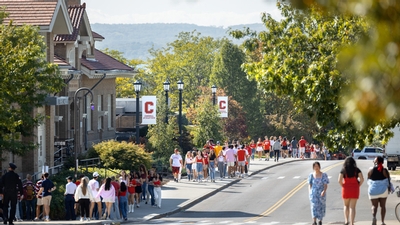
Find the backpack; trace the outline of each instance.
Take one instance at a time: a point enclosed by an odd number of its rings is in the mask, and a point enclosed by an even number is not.
[[[35,196],[35,191],[32,183],[28,183],[25,189],[25,191],[24,196],[25,200],[33,200]]]

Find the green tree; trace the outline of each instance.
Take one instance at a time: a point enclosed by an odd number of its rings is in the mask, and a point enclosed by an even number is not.
[[[35,149],[35,143],[31,141],[20,141],[26,137],[32,137],[34,129],[42,123],[44,115],[34,114],[35,108],[44,106],[46,96],[60,91],[64,85],[63,81],[58,70],[58,66],[47,62],[46,57],[46,44],[37,27],[27,26],[29,25],[15,26],[11,22],[8,24],[0,24],[0,69],[0,106],[2,110],[0,112],[0,152],[8,151],[18,155],[22,155],[26,152]],[[8,14],[0,13],[1,20]]]
[[[149,50],[153,58],[149,59],[147,68],[149,72],[147,77],[144,78],[144,82],[153,82],[158,85],[154,87],[154,92],[158,93],[164,90],[162,84],[168,79],[171,84],[170,88],[171,108],[177,110],[178,100],[177,81],[181,79],[184,83],[183,100],[183,108],[185,109],[191,106],[195,106],[198,98],[201,94],[199,87],[201,87],[209,85],[210,77],[215,54],[219,42],[210,37],[201,37],[199,32],[193,32],[184,32],[180,33],[175,41],[167,44],[167,47],[157,50],[153,49]]]
[[[350,15],[361,16],[367,20],[369,28],[368,35],[363,36],[361,40],[354,44],[345,47],[339,57],[340,67],[343,72],[351,81],[344,92],[344,96],[341,102],[344,108],[343,115],[344,119],[353,120],[358,126],[363,127],[386,120],[394,124],[399,121],[400,99],[400,56],[399,52],[400,46],[400,1],[364,1],[360,0],[350,1],[341,1],[331,0],[321,1],[311,0],[307,1],[299,0],[290,0],[297,7],[305,9],[308,7],[319,7],[327,14],[336,13],[346,15]]]
[[[215,83],[220,88],[224,89],[227,95],[232,97],[233,100],[235,100],[242,106],[242,110],[245,112],[245,116],[248,132],[252,136],[256,135],[260,131],[259,127],[263,123],[259,123],[262,116],[258,99],[256,99],[257,93],[257,83],[253,80],[249,80],[246,74],[241,67],[242,64],[246,62],[246,55],[238,46],[233,44],[230,40],[224,39],[220,48],[215,58],[211,78],[211,83]]]
[[[280,96],[289,96],[295,107],[308,114],[310,118],[314,118],[319,129],[317,138],[324,141],[329,146],[353,146],[357,144],[364,145],[366,138],[371,141],[377,128],[375,123],[361,130],[357,129],[354,123],[340,121],[343,109],[340,105],[340,97],[344,88],[348,85],[349,81],[337,67],[338,54],[342,48],[355,43],[367,33],[367,24],[361,17],[343,16],[332,14],[328,15],[324,14],[317,8],[311,8],[303,11],[297,10],[289,5],[278,3],[278,7],[282,12],[283,20],[277,21],[267,14],[263,14],[262,20],[267,29],[257,34],[249,31],[232,31],[231,34],[237,37],[250,36],[244,43],[247,51],[253,52],[260,49],[263,57],[259,60],[246,63],[243,67],[247,74],[258,82],[261,88],[268,92],[273,92]],[[382,136],[387,132],[386,123],[380,126]]]
[[[124,142],[118,142],[114,140],[106,141],[97,144],[93,146],[94,150],[98,153],[101,160],[104,166],[109,168],[116,169],[127,169],[138,168],[139,164],[144,164],[148,169],[151,164],[151,154],[147,153],[142,146],[131,143]]]
[[[177,139],[179,135],[178,131],[178,127],[175,116],[169,116],[168,123],[165,123],[165,118],[167,114],[168,110],[165,101],[157,101],[157,124],[153,125],[149,125],[149,128],[147,136],[148,138],[148,145],[150,145],[145,147],[153,151],[152,152],[153,159],[162,163],[167,163],[171,154],[173,153],[173,150],[179,146]],[[162,99],[163,95],[159,95],[157,99]]]
[[[193,144],[196,146],[203,146],[207,141],[211,139],[218,140],[224,140],[225,138],[223,134],[222,121],[218,111],[217,107],[212,105],[211,97],[202,96],[198,101],[197,108],[190,108],[191,114],[191,121],[194,126],[191,131],[191,135],[193,136]],[[205,96],[211,96],[210,94]]]

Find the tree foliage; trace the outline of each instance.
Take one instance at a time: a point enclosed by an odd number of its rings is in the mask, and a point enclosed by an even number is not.
[[[11,21],[9,24],[0,24],[0,69],[0,106],[2,110],[0,112],[0,151],[8,151],[18,155],[22,155],[26,152],[35,149],[35,143],[28,141],[21,142],[21,138],[33,136],[34,128],[41,124],[45,115],[37,115],[33,113],[35,108],[44,106],[46,96],[51,93],[56,93],[60,91],[64,85],[63,81],[58,70],[57,65],[47,62],[46,57],[46,44],[37,27],[25,25],[21,26],[14,26]],[[1,17],[7,14],[0,13]]]
[[[241,128],[232,138],[242,138],[245,133],[241,133],[245,127],[246,129],[246,136],[249,134],[254,136],[262,132],[259,128],[264,123],[260,121],[263,117],[261,113],[259,101],[257,98],[257,83],[253,80],[248,79],[247,75],[240,66],[246,62],[246,56],[242,49],[228,40],[224,38],[223,42],[216,55],[211,76],[211,83],[216,84],[218,88],[222,88],[226,93],[227,95],[232,97],[230,101],[237,101],[241,110],[244,112],[244,119],[246,126]],[[239,122],[239,126],[244,125]],[[238,109],[235,106],[233,110]],[[231,111],[235,114],[239,113]]]
[[[180,33],[175,41],[167,44],[167,47],[157,50],[153,49],[149,50],[153,58],[149,59],[147,68],[149,72],[146,78],[144,78],[144,82],[158,84],[153,86],[155,94],[163,91],[163,83],[168,79],[171,84],[170,87],[171,109],[177,109],[178,99],[177,83],[180,79],[184,82],[183,101],[183,108],[185,109],[191,106],[195,106],[198,98],[201,94],[199,87],[208,86],[216,49],[218,48],[220,42],[210,37],[201,37],[199,32],[184,32]]]
[[[157,101],[157,124],[153,125],[149,125],[149,129],[147,134],[149,146],[145,146],[152,151],[152,155],[154,160],[164,162],[162,163],[167,163],[171,154],[173,153],[174,148],[179,147],[178,138],[179,134],[178,129],[178,125],[174,116],[169,116],[168,123],[165,123],[165,118],[167,114],[168,110],[165,101]],[[158,99],[162,99],[163,95],[158,95]]]
[[[109,168],[116,169],[127,169],[138,168],[139,164],[144,164],[148,169],[151,164],[151,155],[144,150],[143,146],[132,144],[134,143],[128,143],[124,141],[122,142],[118,142],[114,140],[106,141],[97,144],[93,146],[93,147],[98,154],[104,166]]]
[[[339,58],[342,69],[347,77],[352,81],[346,90],[342,103],[345,108],[343,118],[353,120],[357,125],[362,127],[383,121],[389,121],[393,124],[397,123],[399,119],[398,111],[400,110],[400,51],[400,1],[363,1],[359,0],[351,1],[341,1],[331,0],[321,1],[311,0],[307,1],[301,0],[290,0],[295,6],[304,9],[308,7],[319,7],[327,14],[333,12],[345,15],[353,15],[365,17],[369,26],[368,35],[366,35],[358,42],[345,48]]]
[[[222,126],[222,122],[217,106],[212,105],[211,95],[205,95],[200,97],[197,104],[197,107],[188,110],[192,112],[190,117],[191,121],[194,126],[190,134],[193,136],[193,144],[196,146],[203,146],[207,141],[211,139],[218,140],[224,140],[225,138],[223,132]]]
[[[359,17],[330,14],[324,14],[317,8],[311,8],[303,11],[297,10],[289,5],[278,3],[278,7],[282,12],[284,19],[277,21],[267,14],[263,14],[262,20],[267,30],[256,34],[247,30],[241,31],[232,31],[231,34],[237,37],[243,37],[247,35],[250,37],[244,43],[250,56],[255,56],[254,52],[261,49],[261,59],[244,64],[243,67],[248,75],[257,81],[262,89],[268,92],[273,92],[280,96],[289,96],[295,107],[308,114],[310,118],[314,118],[319,128],[318,138],[325,141],[329,146],[353,146],[357,144],[363,145],[367,138],[372,139],[376,130],[376,124],[364,127],[361,131],[357,129],[353,122],[341,122],[341,116],[343,109],[340,105],[340,97],[344,88],[349,85],[349,80],[338,68],[337,63],[340,50],[359,41],[367,32],[366,21]],[[387,131],[382,124],[380,128],[382,136]]]

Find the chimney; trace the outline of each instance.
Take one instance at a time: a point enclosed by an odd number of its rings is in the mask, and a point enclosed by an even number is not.
[[[80,6],[81,5],[81,1],[79,0],[65,0],[68,7],[69,6]]]

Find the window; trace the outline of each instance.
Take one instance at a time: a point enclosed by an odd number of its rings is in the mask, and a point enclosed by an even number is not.
[[[365,153],[375,153],[375,149],[373,148],[366,148],[365,151]]]
[[[113,116],[113,95],[109,94],[107,96],[107,113],[108,111],[107,120],[107,124],[108,128],[112,128],[113,126],[113,118],[112,120]]]
[[[90,131],[93,130],[92,123],[93,125],[93,111],[91,109],[91,96],[87,95],[86,98],[86,131]]]
[[[98,107],[98,112],[103,112],[103,95],[98,95],[98,99],[97,103],[98,105],[97,109]],[[103,129],[103,118],[101,114],[99,117],[98,115],[98,122],[97,120],[98,124],[98,130]]]

